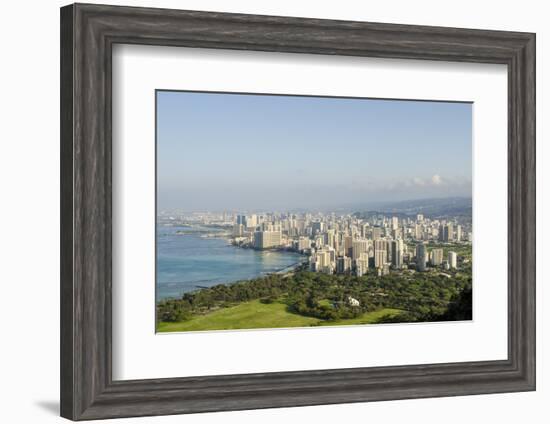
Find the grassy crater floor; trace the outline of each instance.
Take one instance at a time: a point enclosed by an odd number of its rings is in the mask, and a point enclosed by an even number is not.
[[[205,315],[196,316],[184,322],[159,322],[157,332],[207,331],[216,330],[271,328],[305,327],[314,326],[351,325],[370,324],[375,323],[382,317],[388,315],[394,316],[402,312],[395,309],[383,309],[376,311],[368,312],[357,318],[332,321],[324,321],[317,318],[304,316],[289,311],[286,304],[278,302],[267,304],[261,303],[258,299],[227,308],[217,310]]]

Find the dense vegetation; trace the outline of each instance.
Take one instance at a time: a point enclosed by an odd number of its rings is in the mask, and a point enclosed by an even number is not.
[[[349,275],[328,275],[300,270],[290,275],[274,274],[264,277],[227,285],[219,285],[184,294],[181,299],[169,299],[157,303],[157,317],[160,322],[181,322],[225,308],[231,307],[245,302],[258,301],[263,304],[280,303],[284,304],[287,311],[305,317],[312,317],[328,322],[357,318],[368,312],[379,311],[387,308],[402,310],[400,314],[391,314],[380,317],[379,322],[403,322],[457,320],[471,319],[472,310],[471,301],[471,273],[452,271],[445,275],[437,271],[422,273],[406,271],[396,272],[380,277],[373,273],[360,277]],[[350,297],[359,301],[359,306],[353,306]]]

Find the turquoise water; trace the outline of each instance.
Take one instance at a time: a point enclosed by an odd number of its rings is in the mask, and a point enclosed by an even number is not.
[[[231,246],[226,238],[201,238],[203,228],[177,227],[159,226],[157,232],[157,299],[180,296],[184,293],[203,287],[208,287],[223,283],[228,283],[257,277],[282,270],[293,266],[303,261],[304,257],[298,254],[287,252],[265,252]],[[191,234],[176,234],[177,231],[191,232]],[[216,231],[209,228],[210,233]]]

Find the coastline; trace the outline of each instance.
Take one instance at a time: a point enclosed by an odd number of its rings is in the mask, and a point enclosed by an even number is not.
[[[194,285],[195,289],[184,292],[185,293],[195,293],[202,290],[207,290],[211,288],[219,285],[223,285],[228,286],[238,283],[248,283],[260,278],[264,278],[274,274],[280,275],[284,278],[294,275],[297,270],[306,263],[303,261],[298,261],[298,262],[280,269],[264,273],[252,278],[238,280],[227,282],[223,282],[217,283],[211,286]],[[170,299],[177,299],[180,297],[165,297],[161,298],[157,298],[156,303],[162,302],[162,301]],[[198,284],[202,281],[197,281]]]
[[[295,251],[287,249],[278,249],[260,250],[247,248],[234,244],[224,231],[208,229],[204,227],[198,227],[183,234],[177,232],[184,230],[189,230],[189,227],[173,226],[159,226],[159,236],[157,243],[156,302],[166,299],[179,299],[184,294],[198,291],[219,285],[230,285],[235,283],[248,281],[274,274],[282,275],[291,273],[302,266],[307,256]],[[210,237],[203,237],[206,233]]]

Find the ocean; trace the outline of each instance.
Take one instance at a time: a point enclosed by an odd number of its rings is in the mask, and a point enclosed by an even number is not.
[[[258,251],[236,247],[229,244],[228,239],[220,237],[203,237],[207,232],[211,234],[222,230],[200,227],[159,226],[157,230],[157,300],[174,297],[180,297],[183,293],[223,283],[229,283],[253,278],[290,268],[304,261],[305,257],[296,253],[272,251]],[[186,234],[177,234],[178,230]]]

